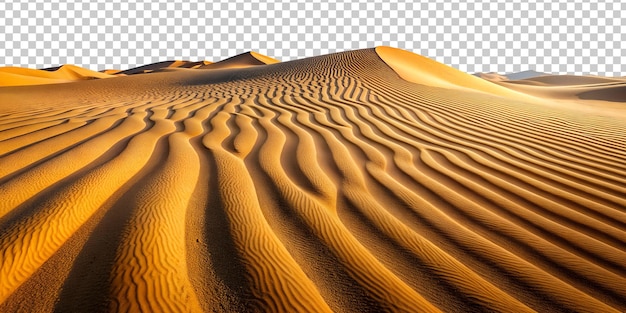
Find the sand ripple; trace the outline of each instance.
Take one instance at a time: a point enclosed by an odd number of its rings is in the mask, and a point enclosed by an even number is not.
[[[232,68],[188,69],[55,85],[0,88],[0,311],[148,311],[379,312],[383,311],[456,312],[618,312],[626,309],[626,115],[586,110],[557,106],[534,96],[517,98],[502,87],[464,78],[463,74],[443,75],[431,86],[414,81],[438,73],[437,63],[427,62],[408,82],[393,71],[394,51],[368,49],[281,63]]]

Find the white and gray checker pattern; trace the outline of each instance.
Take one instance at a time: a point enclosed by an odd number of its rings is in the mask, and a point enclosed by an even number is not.
[[[413,51],[469,73],[480,72],[512,73],[531,69],[543,72],[563,74],[589,74],[611,76],[626,76],[626,1],[622,0],[543,0],[465,1],[433,0],[425,2],[402,1],[350,1],[335,3],[319,0],[301,0],[254,3],[250,0],[204,1],[174,0],[144,1],[109,0],[6,0],[0,2],[0,66],[19,66],[40,68],[69,63],[97,70],[108,68],[124,69],[154,62],[175,59],[216,61],[252,50],[284,61],[334,52],[387,45]]]

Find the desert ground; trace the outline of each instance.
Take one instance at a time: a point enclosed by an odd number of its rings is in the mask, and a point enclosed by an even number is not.
[[[220,61],[167,61],[126,70],[110,69],[99,72],[71,65],[45,69],[0,67],[0,312],[545,312],[624,312],[626,308],[626,77],[544,75],[515,81],[493,72],[475,76],[407,51],[386,46],[281,62],[253,51]]]

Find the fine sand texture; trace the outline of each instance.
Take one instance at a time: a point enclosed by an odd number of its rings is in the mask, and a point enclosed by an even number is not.
[[[72,74],[57,71],[0,69],[0,144],[0,312],[564,312],[624,312],[626,308],[626,102],[619,99],[625,79],[597,80],[537,78],[534,85],[487,81],[415,54],[387,46],[282,62],[251,52],[218,62],[169,61],[128,71],[88,72],[70,67]],[[579,90],[583,93],[549,93],[545,88]],[[31,85],[43,80],[61,80],[65,83]]]

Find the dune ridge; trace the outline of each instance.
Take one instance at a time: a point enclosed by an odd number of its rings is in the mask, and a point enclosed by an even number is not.
[[[112,78],[53,85],[0,87],[0,311],[98,311],[281,312],[621,312],[626,308],[626,108],[600,106],[605,100],[570,99],[557,107],[550,97],[502,85],[463,73],[428,59],[395,48],[382,47],[281,62],[251,52],[216,63],[163,63]],[[182,70],[158,71],[171,66]]]

